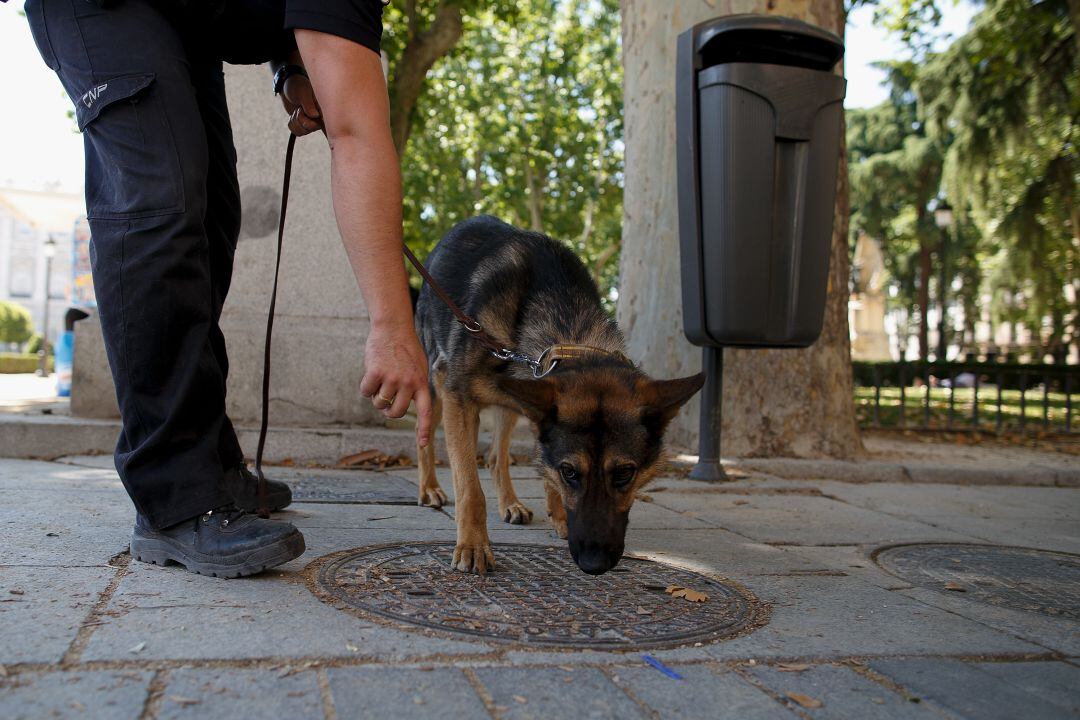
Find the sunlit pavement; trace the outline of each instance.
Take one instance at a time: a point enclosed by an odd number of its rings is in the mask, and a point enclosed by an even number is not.
[[[720,487],[670,477],[659,480],[632,512],[627,551],[737,583],[768,605],[771,615],[763,627],[731,639],[658,650],[535,650],[516,644],[405,629],[330,606],[310,591],[303,569],[315,559],[337,551],[385,543],[454,539],[453,506],[439,510],[399,504],[296,503],[280,516],[303,529],[309,549],[303,557],[261,577],[227,581],[134,562],[126,553],[133,512],[107,457],[82,457],[57,463],[0,459],[0,533],[0,717],[188,717],[644,717],[909,717],[1032,718],[1069,716],[1080,708],[1080,613],[1076,558],[1057,554],[1062,575],[1018,588],[961,576],[967,587],[948,587],[945,578],[913,581],[881,567],[873,551],[889,546],[943,542],[947,547],[992,544],[1080,554],[1080,492],[1077,488],[804,480],[749,474]],[[543,516],[543,490],[531,468],[514,468],[519,495],[537,514],[532,526],[503,525],[493,510],[489,522],[494,542],[564,546]],[[414,482],[412,469],[383,473],[276,468],[276,476],[356,489]],[[985,599],[1014,590],[1032,600],[1029,608]],[[495,504],[489,476],[483,473],[491,509]],[[663,668],[646,664],[645,651]]]
[[[42,377],[35,374],[8,374],[0,373],[0,409],[25,404],[29,401],[40,402],[57,402],[56,375],[52,374],[46,377]]]

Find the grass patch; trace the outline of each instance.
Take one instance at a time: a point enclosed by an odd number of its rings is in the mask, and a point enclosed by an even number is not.
[[[904,392],[903,409],[903,423],[901,423],[901,393],[899,387],[881,387],[880,392],[880,405],[875,417],[875,389],[871,387],[855,387],[856,418],[862,426],[899,427],[905,425],[913,427],[927,426],[935,428],[973,428],[996,431],[1000,414],[1001,428],[1018,429],[1023,418],[1025,428],[1033,430],[1046,429],[1064,432],[1066,428],[1067,395],[1060,392],[1050,392],[1045,395],[1041,388],[1029,389],[1023,393],[1019,390],[1003,389],[1000,394],[995,386],[980,386],[978,394],[978,412],[976,425],[974,413],[975,390],[971,388],[957,388],[951,402],[952,408],[950,425],[950,390],[946,388],[929,388],[929,419],[927,419],[927,387],[907,387]],[[1080,410],[1076,407],[1080,394],[1073,393],[1072,429],[1080,429]]]

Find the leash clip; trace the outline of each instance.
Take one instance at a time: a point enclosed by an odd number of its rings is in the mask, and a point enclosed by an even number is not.
[[[544,360],[552,351],[555,346],[550,346],[542,352],[538,358],[534,361],[530,361],[533,371],[533,378],[540,379],[551,373],[559,363],[559,358],[553,358],[547,368],[544,370]]]

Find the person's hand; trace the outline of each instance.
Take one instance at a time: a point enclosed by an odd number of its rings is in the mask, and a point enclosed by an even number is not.
[[[427,369],[427,359],[411,324],[400,324],[388,327],[372,326],[365,348],[365,372],[360,384],[360,391],[363,396],[371,398],[374,406],[388,418],[401,418],[413,400],[416,404],[417,424],[417,441],[421,447],[426,447],[429,442],[432,412]]]
[[[284,108],[289,115],[288,127],[292,133],[299,137],[324,128],[322,113],[310,82],[308,78],[300,74],[293,74],[287,78],[282,89],[281,97]]]

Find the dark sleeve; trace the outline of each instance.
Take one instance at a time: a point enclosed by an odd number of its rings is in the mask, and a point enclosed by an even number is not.
[[[378,54],[380,50],[382,31],[382,16],[383,4],[381,0],[286,0],[285,25],[287,29],[308,29],[336,35],[358,43]]]

